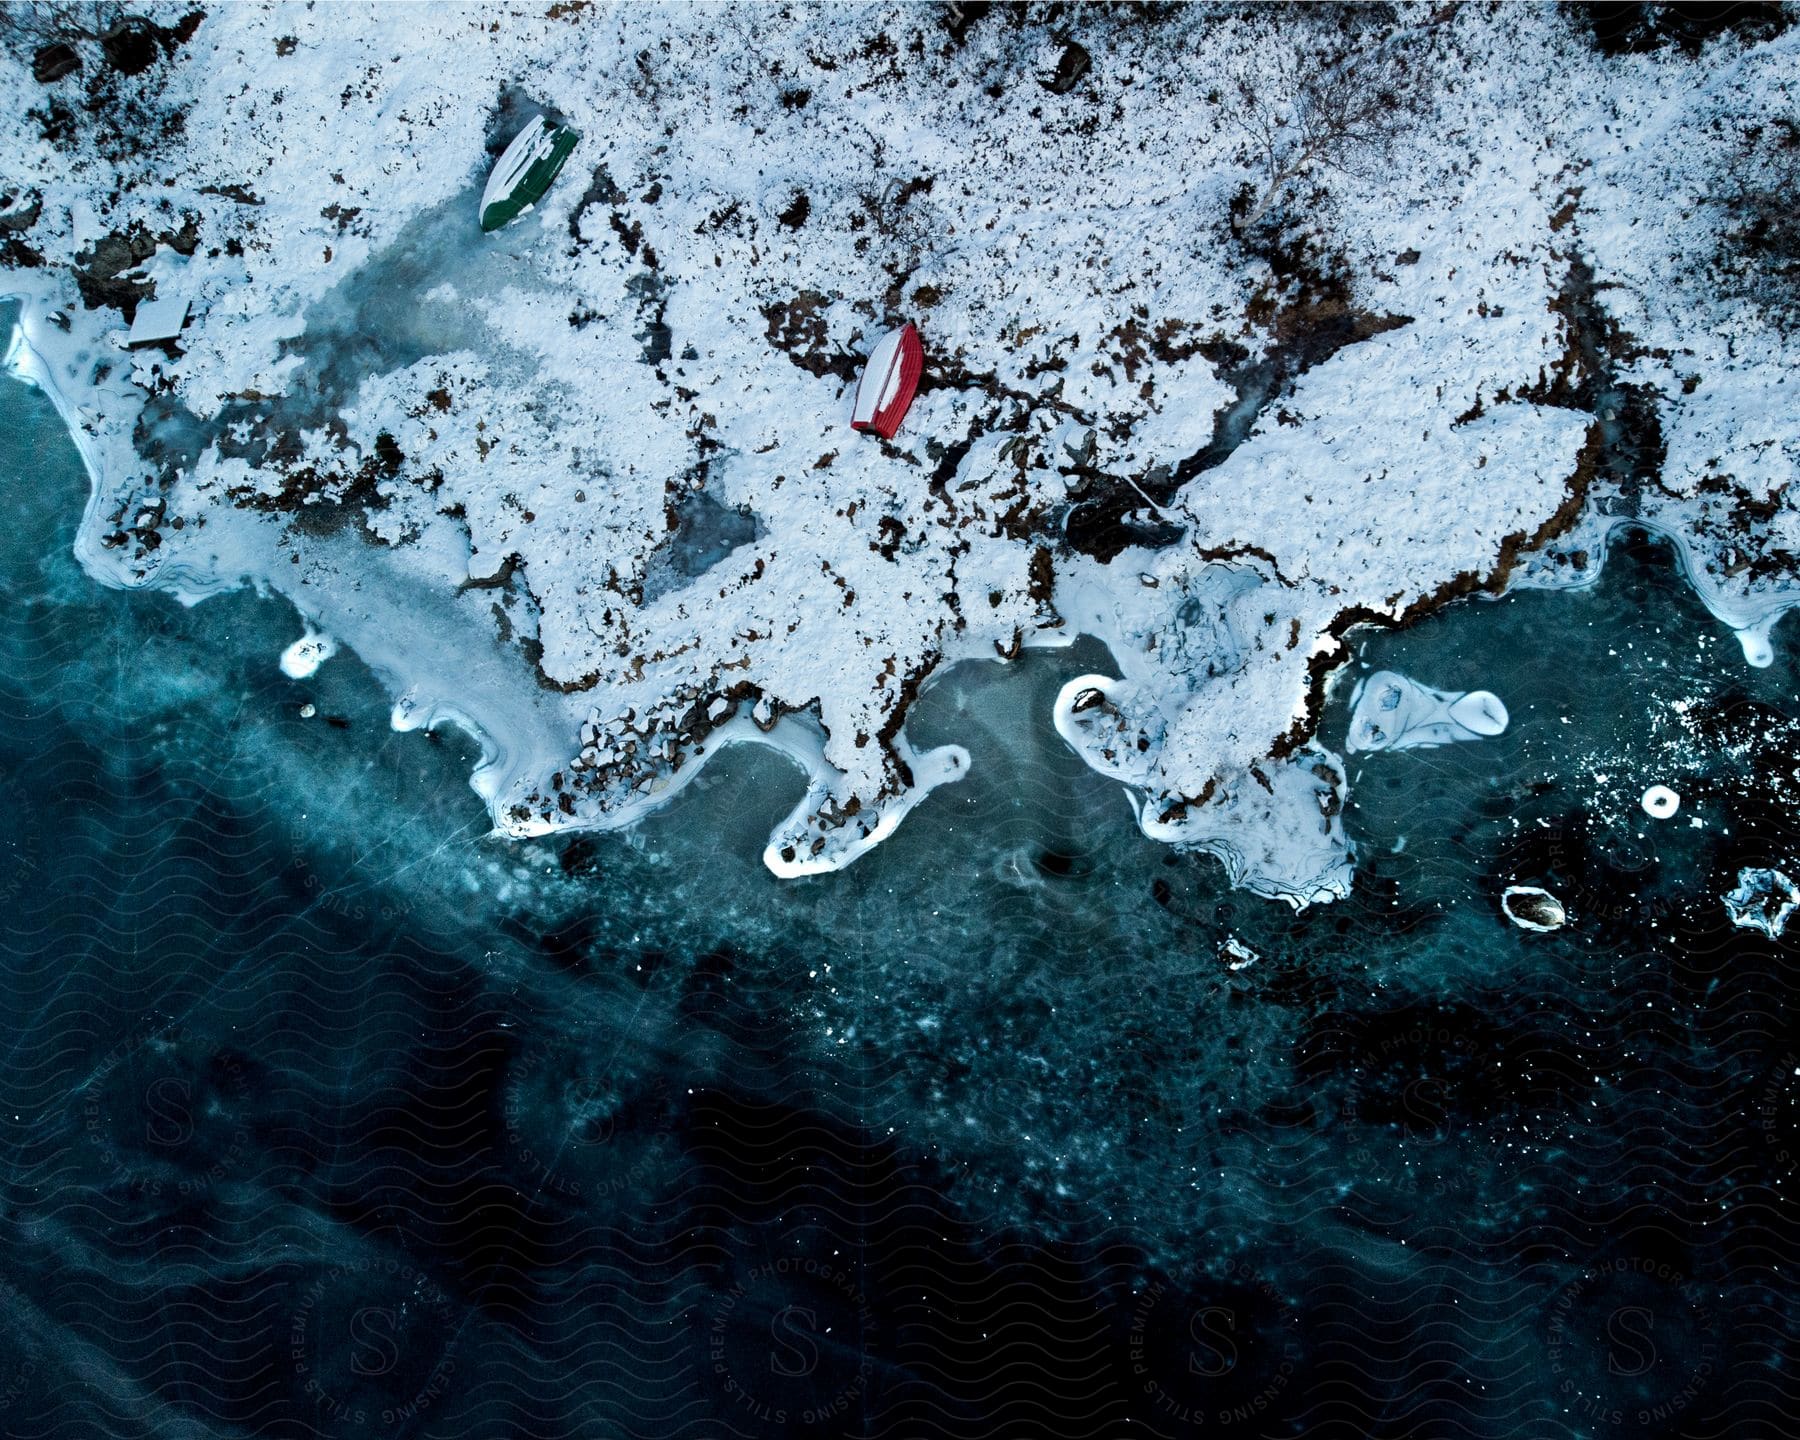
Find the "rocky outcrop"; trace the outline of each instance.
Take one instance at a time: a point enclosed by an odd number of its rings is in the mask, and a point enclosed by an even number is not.
[[[42,46],[33,54],[33,78],[40,84],[50,84],[70,74],[78,72],[82,69],[81,57],[74,47],[66,43],[55,42]]]
[[[169,230],[154,234],[141,225],[106,235],[76,256],[72,269],[83,303],[90,309],[110,307],[119,309],[127,321],[133,320],[138,303],[154,297],[155,283],[135,272],[164,244],[184,255],[192,255],[198,247],[199,234],[197,224],[190,217],[179,230]]]

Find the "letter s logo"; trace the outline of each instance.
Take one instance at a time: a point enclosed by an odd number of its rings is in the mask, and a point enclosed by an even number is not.
[[[1653,1342],[1654,1314],[1644,1307],[1619,1307],[1608,1320],[1607,1330],[1609,1341],[1608,1367],[1611,1374],[1629,1377],[1640,1376],[1648,1372],[1656,1362],[1656,1348]]]
[[[819,1354],[816,1342],[817,1318],[815,1311],[789,1305],[778,1312],[771,1320],[771,1339],[787,1353],[778,1354],[772,1347],[770,1354],[771,1372],[789,1379],[812,1374],[817,1367]]]
[[[1437,1131],[1444,1127],[1448,1112],[1448,1088],[1440,1078],[1424,1076],[1409,1083],[1404,1092],[1403,1107],[1412,1126],[1421,1131]]]
[[[151,1085],[146,1096],[147,1119],[146,1138],[153,1144],[169,1147],[182,1145],[192,1138],[191,1089],[187,1080],[177,1077],[162,1077]]]
[[[1212,1306],[1197,1311],[1190,1322],[1190,1337],[1198,1348],[1189,1355],[1189,1373],[1216,1379],[1227,1374],[1236,1366],[1239,1353],[1233,1338],[1236,1320],[1235,1312],[1226,1307]]]
[[[396,1338],[397,1318],[394,1311],[386,1308],[366,1307],[357,1311],[350,1321],[350,1333],[355,1346],[350,1361],[352,1373],[363,1376],[381,1376],[393,1370],[399,1359],[399,1349]]]

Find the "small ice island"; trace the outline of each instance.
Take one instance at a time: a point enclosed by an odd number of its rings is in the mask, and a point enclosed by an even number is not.
[[[1220,856],[1235,882],[1300,905],[1346,893],[1345,768],[1316,738],[1327,689],[1357,625],[1401,624],[1463,596],[1592,581],[1616,524],[1670,535],[1705,603],[1765,662],[1770,624],[1794,600],[1800,542],[1794,293],[1755,245],[1761,207],[1787,204],[1800,30],[1718,34],[1692,51],[1605,48],[1576,6],[1317,8],[1075,13],[1064,30],[1011,7],[339,6],[143,4],[155,45],[125,70],[76,34],[47,62],[19,28],[0,39],[8,168],[0,189],[0,290],[22,304],[14,364],[54,394],[93,477],[77,552],[97,581],[200,598],[248,582],[289,598],[299,639],[280,661],[298,691],[337,645],[363,658],[394,692],[396,726],[463,725],[484,743],[475,785],[507,835],[630,824],[727,743],[773,743],[808,771],[807,795],[769,841],[769,866],[795,876],[846,865],[968,764],[956,746],[921,753],[904,730],[913,699],[950,665],[1098,636],[1114,669],[1071,682],[1048,722],[1126,793],[1146,834]],[[1504,706],[1384,674],[1365,681],[1348,748],[1373,750],[1498,735]],[[1380,96],[1369,125],[1337,125],[1323,94]]]
[[[1352,710],[1346,749],[1351,752],[1430,747],[1494,737],[1505,732],[1510,718],[1500,698],[1487,691],[1452,692],[1436,690],[1391,671],[1378,671],[1360,682],[1351,698]]]
[[[1734,926],[1757,930],[1773,940],[1782,936],[1790,919],[1800,905],[1800,888],[1784,871],[1771,867],[1746,867],[1740,871],[1737,886],[1724,897],[1725,906]]]

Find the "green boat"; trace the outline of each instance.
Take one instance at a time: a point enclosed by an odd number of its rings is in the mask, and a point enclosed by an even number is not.
[[[484,191],[480,209],[480,226],[485,233],[498,230],[532,207],[550,187],[578,140],[577,133],[542,116],[531,122],[513,139],[496,163]]]

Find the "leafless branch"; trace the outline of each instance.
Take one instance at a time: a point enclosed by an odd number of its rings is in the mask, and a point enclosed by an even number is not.
[[[1722,223],[1713,276],[1725,294],[1752,301],[1770,317],[1785,323],[1800,317],[1800,213],[1794,198],[1800,191],[1800,117],[1792,116],[1746,126],[1741,147],[1717,182],[1709,201],[1721,212]]]
[[[1233,106],[1261,173],[1259,196],[1234,226],[1240,233],[1253,227],[1298,179],[1326,169],[1357,178],[1373,178],[1393,157],[1402,141],[1417,128],[1430,106],[1429,26],[1411,27],[1382,34],[1370,28],[1331,32],[1320,25],[1284,22],[1273,24],[1256,60],[1233,77]]]
[[[99,41],[128,16],[120,0],[8,0],[0,9],[0,40],[34,46],[58,42]]]

